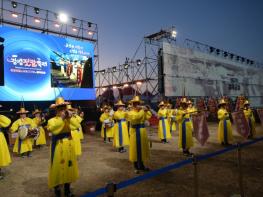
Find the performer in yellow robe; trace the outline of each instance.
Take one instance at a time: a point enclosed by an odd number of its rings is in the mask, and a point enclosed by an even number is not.
[[[255,123],[255,119],[253,113],[253,112],[250,107],[250,104],[248,100],[247,99],[244,103],[244,107],[243,111],[247,121],[248,121],[249,126],[250,130],[250,132],[248,138],[253,138],[256,134]]]
[[[129,137],[127,125],[126,119],[127,115],[127,112],[124,111],[125,104],[120,100],[114,105],[118,107],[117,111],[114,113],[113,117],[116,123],[115,122],[114,129],[114,137],[113,146],[117,148],[120,153],[126,152],[126,150],[124,148],[124,146],[128,146],[129,144]]]
[[[41,111],[39,109],[35,109],[35,112],[34,110],[33,115],[36,117],[34,118],[33,119],[33,120],[35,124],[38,128],[39,130],[39,136],[36,140],[36,146],[41,147],[41,145],[45,145],[46,143],[46,138],[45,131],[42,125],[47,121],[45,119],[41,117]]]
[[[110,109],[111,109],[110,107],[105,105],[103,108],[104,113],[100,116],[100,122],[102,123],[101,132],[101,137],[104,138],[104,142],[106,143],[107,137],[109,142],[112,141],[109,139],[113,138],[113,126],[114,128],[113,118],[110,114]]]
[[[76,113],[76,109],[72,108],[71,105],[67,105],[67,110],[71,112],[72,113],[72,117],[70,119],[70,123],[71,135],[74,142],[75,148],[75,152],[77,156],[80,156],[82,154],[80,138],[80,134],[79,133],[81,125],[80,124],[79,118],[78,118]]]
[[[26,110],[23,107],[16,113],[20,115],[20,118],[14,122],[13,123],[10,129],[11,133],[14,133],[18,131],[20,127],[25,127],[29,130],[30,130],[36,127],[35,123],[34,122],[31,118],[26,117],[26,114],[30,112]],[[23,140],[20,139],[19,136],[16,139],[15,144],[13,150],[13,152],[20,154],[21,157],[24,157],[26,153],[28,157],[31,157],[32,147],[32,138],[28,138],[28,137]]]
[[[169,113],[168,115],[168,111],[165,107],[165,104],[162,100],[159,105],[158,116],[159,120],[158,131],[158,136],[161,140],[164,143],[168,143],[167,140],[171,138],[170,127],[170,125],[168,123],[168,118],[167,120]]]
[[[55,196],[61,196],[60,186],[64,184],[64,190],[65,196],[74,196],[70,190],[70,184],[78,179],[79,175],[77,163],[77,157],[75,151],[75,146],[71,136],[70,121],[70,117],[72,116],[71,112],[66,110],[66,105],[70,104],[64,101],[63,97],[58,97],[55,104],[53,104],[49,107],[56,109],[56,116],[48,121],[47,128],[52,134],[51,148],[50,152],[51,154],[50,159],[48,179],[48,184],[49,188],[55,188]]]
[[[220,99],[218,107],[219,109],[217,113],[218,119],[219,119],[218,134],[218,138],[219,142],[223,145],[229,145],[229,144],[232,140],[232,126],[229,118],[229,114],[226,109],[226,104],[227,104],[225,100],[224,99]]]
[[[133,104],[133,108],[129,113],[128,111],[128,116],[131,124],[130,131],[130,143],[129,156],[129,160],[134,163],[135,171],[135,173],[139,173],[140,170],[144,171],[148,171],[149,169],[144,166],[145,162],[149,160],[150,155],[149,144],[147,133],[144,125],[145,121],[146,120],[150,119],[151,115],[152,115],[150,111],[146,108],[139,105],[143,102],[139,99],[139,96],[135,96],[131,101]]]
[[[8,127],[10,125],[11,121],[9,118],[3,115],[0,115],[0,180],[3,179],[4,175],[1,170],[2,167],[6,167],[6,166],[10,165],[11,161],[11,159],[9,151],[5,137],[3,133],[3,128]]]
[[[191,153],[189,151],[189,150],[193,145],[193,138],[192,134],[193,130],[192,124],[190,120],[190,115],[188,110],[187,109],[188,106],[186,98],[182,98],[180,102],[180,106],[182,106],[178,110],[176,114],[176,119],[179,124],[179,140],[178,145],[179,149],[183,149],[183,154],[186,155],[191,155]]]
[[[172,104],[168,103],[167,102],[166,107],[168,111],[168,123],[170,127],[170,133],[175,132],[176,130],[176,126],[175,115],[177,110],[176,109],[172,109]]]
[[[80,111],[78,115],[76,115],[77,118],[80,124],[81,125],[81,124],[84,119],[84,112],[82,111]],[[84,136],[82,126],[81,127],[80,125],[79,132],[80,140],[83,140],[84,138]]]

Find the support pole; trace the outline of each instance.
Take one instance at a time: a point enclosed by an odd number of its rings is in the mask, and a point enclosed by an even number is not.
[[[107,197],[114,197],[114,193],[116,192],[116,184],[115,184],[112,182],[111,182],[106,185]]]
[[[238,174],[239,172],[238,180],[239,184],[240,192],[241,197],[245,197],[243,183],[243,179],[242,164],[241,151],[241,147],[239,143],[237,144],[237,148],[238,164]]]
[[[198,197],[199,195],[199,185],[198,172],[197,159],[195,155],[193,155],[192,158],[192,163],[194,167],[194,197]]]

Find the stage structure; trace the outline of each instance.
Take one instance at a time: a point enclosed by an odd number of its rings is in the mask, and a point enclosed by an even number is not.
[[[21,101],[21,99],[27,101],[50,101],[60,94],[68,100],[95,100],[95,89],[94,70],[99,70],[98,27],[95,23],[72,17],[68,17],[65,13],[57,13],[47,10],[13,1],[5,0],[1,0],[0,29],[0,58],[1,62],[0,67],[1,74],[0,87],[0,101]],[[23,86],[23,91],[20,90]]]
[[[142,98],[148,102],[155,102],[161,98],[158,97],[162,96],[160,88],[160,80],[162,77],[158,71],[160,62],[160,51],[162,47],[162,43],[165,42],[172,44],[176,43],[176,32],[174,27],[173,27],[144,37],[138,47],[133,57],[131,58],[126,58],[125,62],[121,65],[110,67],[106,69],[96,71],[95,73],[97,93],[96,91],[97,97],[100,95],[105,98],[109,100],[115,100],[121,98],[125,101],[129,100],[135,95],[141,95]]]
[[[176,100],[176,98],[184,95],[196,99],[203,97],[215,97],[228,96],[233,99],[242,94],[250,99],[254,106],[263,106],[263,83],[262,78],[263,64],[248,58],[205,44],[187,39],[181,44],[176,41],[176,32],[174,27],[158,32],[145,37],[142,41],[131,60],[127,58],[124,64],[95,72],[97,79],[99,76],[102,80],[96,82],[97,94],[110,99],[115,99],[122,98],[126,101],[130,99],[134,94],[140,94],[145,100],[155,102],[164,98],[172,100]],[[143,53],[138,52],[143,49]]]

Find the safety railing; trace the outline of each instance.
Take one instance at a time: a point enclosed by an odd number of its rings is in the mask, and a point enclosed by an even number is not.
[[[95,197],[100,195],[105,194],[109,197],[113,197],[115,192],[119,190],[140,182],[147,180],[172,170],[180,168],[189,164],[192,164],[194,167],[194,195],[195,197],[199,196],[198,173],[198,167],[197,169],[198,162],[212,158],[230,151],[237,150],[238,171],[239,173],[238,180],[240,192],[241,197],[245,196],[244,192],[243,181],[242,167],[241,150],[244,147],[254,144],[258,142],[263,141],[263,137],[259,137],[250,141],[242,143],[238,143],[217,151],[209,153],[202,155],[193,155],[191,158],[177,162],[153,171],[151,171],[143,175],[139,176],[123,181],[119,182],[118,184],[112,183],[113,182],[107,184],[106,187],[101,188],[83,195],[82,197]]]

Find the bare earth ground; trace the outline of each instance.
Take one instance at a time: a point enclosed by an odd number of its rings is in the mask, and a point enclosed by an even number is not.
[[[128,152],[120,154],[116,152],[110,143],[104,144],[98,133],[95,135],[85,135],[85,139],[82,145],[83,154],[79,159],[80,179],[71,185],[76,196],[80,196],[104,186],[107,182],[112,181],[116,183],[137,176],[134,172],[132,164],[128,160]],[[7,197],[40,197],[53,196],[53,191],[48,189],[47,182],[49,159],[49,147],[45,146],[40,150],[34,150],[32,158],[20,158],[14,155],[12,159],[13,163],[8,167],[4,169],[6,176],[0,183],[0,196]],[[236,150],[202,162],[198,165],[200,185],[200,196],[223,197],[233,196],[239,193],[238,181],[237,155]],[[132,196],[143,197],[149,196],[154,197],[160,196],[171,197],[177,196],[182,197],[193,196],[193,166],[191,164],[184,167],[172,171],[141,183],[136,184],[117,192],[115,196],[128,197]],[[251,197],[263,197],[263,141],[245,148],[242,152],[242,157],[245,192],[246,196]],[[178,133],[173,133],[173,137],[168,144],[161,144],[155,131],[150,136],[153,142],[151,150],[151,158],[148,165],[152,170],[160,168],[172,163],[186,159],[177,147]],[[217,142],[217,124],[213,123],[209,123],[210,137],[208,143],[202,148],[195,140],[195,146],[191,151],[197,154],[202,154],[212,152],[223,148]],[[257,124],[257,136],[263,136],[263,130],[261,126]],[[243,140],[234,132],[234,138],[235,142]]]

